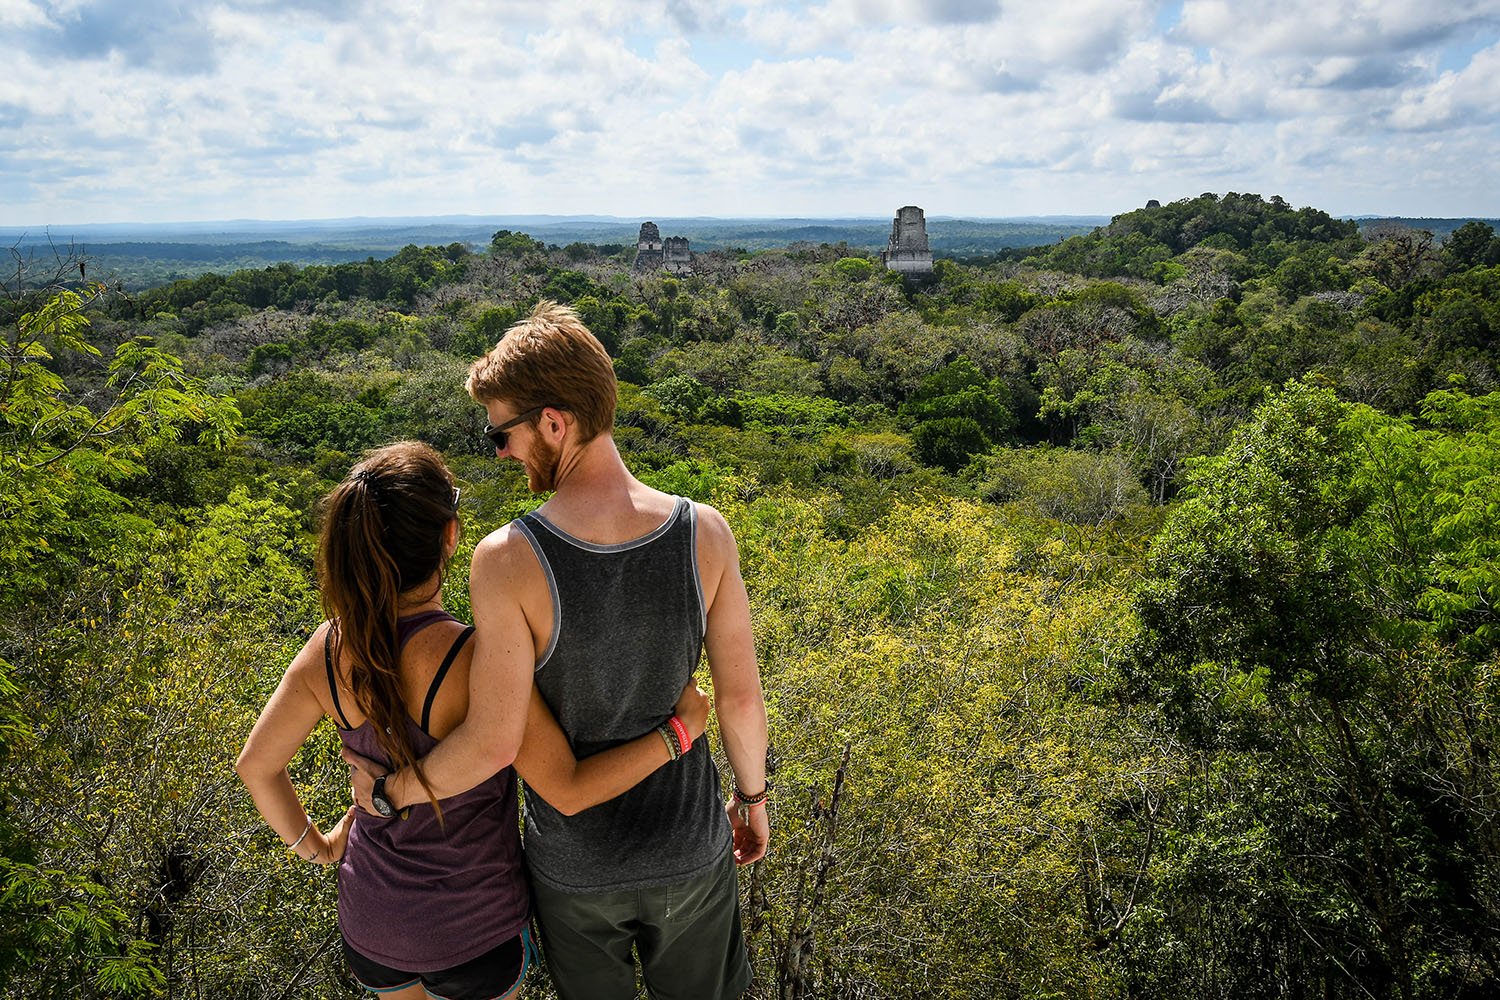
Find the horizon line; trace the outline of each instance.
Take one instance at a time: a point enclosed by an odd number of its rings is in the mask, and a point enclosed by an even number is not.
[[[857,215],[829,215],[825,216],[777,215],[712,216],[708,215],[651,215],[621,216],[596,214],[518,213],[480,215],[451,213],[438,215],[380,216],[340,216],[296,219],[286,218],[179,219],[154,221],[64,222],[21,224],[0,224],[0,235],[9,238],[39,238],[59,229],[202,229],[212,227],[295,226],[339,226],[369,228],[390,226],[481,224],[488,225],[547,225],[589,222],[627,226],[663,220],[674,223],[708,222],[787,223],[888,223],[893,216]],[[1123,213],[1071,213],[998,216],[939,214],[924,215],[927,221],[988,222],[1054,222],[1059,223],[1110,220]],[[1397,219],[1441,222],[1467,220],[1498,222],[1500,218],[1481,215],[1434,216],[1366,212],[1333,216],[1346,222]]]

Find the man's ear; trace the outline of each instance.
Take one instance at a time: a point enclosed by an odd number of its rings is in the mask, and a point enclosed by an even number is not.
[[[544,432],[554,443],[559,442],[566,434],[570,426],[571,415],[565,410],[548,407],[543,412],[538,421],[538,429],[547,428]]]

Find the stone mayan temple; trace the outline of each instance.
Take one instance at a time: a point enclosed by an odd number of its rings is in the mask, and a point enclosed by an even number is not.
[[[632,269],[637,272],[650,272],[660,269],[664,263],[664,252],[659,230],[654,222],[646,222],[641,225],[638,237],[636,254]]]
[[[880,255],[887,269],[899,272],[904,276],[925,277],[933,274],[933,256],[930,250],[925,227],[925,217],[922,208],[914,206],[906,206],[899,209],[894,219],[887,247]]]
[[[674,276],[687,276],[693,273],[691,252],[688,239],[684,237],[667,237],[664,241],[655,222],[646,222],[641,225],[637,243],[637,250],[632,270],[638,273],[649,273],[663,269]]]

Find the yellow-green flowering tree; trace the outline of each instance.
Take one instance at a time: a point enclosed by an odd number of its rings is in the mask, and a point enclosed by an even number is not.
[[[828,498],[778,495],[747,502],[720,500],[740,539],[772,721],[775,794],[773,853],[751,877],[749,927],[764,996],[901,996],[918,984],[933,996],[1108,996],[1117,992],[1109,962],[1098,959],[1133,913],[1147,839],[1116,834],[1119,825],[1150,825],[1163,765],[1153,744],[1083,697],[1127,628],[1128,595],[1116,568],[1093,550],[1102,539],[1035,518],[967,502],[901,506],[868,531],[846,542],[829,538],[823,527]]]

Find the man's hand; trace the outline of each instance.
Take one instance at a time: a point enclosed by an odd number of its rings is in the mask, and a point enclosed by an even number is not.
[[[372,815],[378,816],[371,799],[375,779],[389,772],[387,768],[378,762],[355,753],[346,747],[341,749],[341,755],[350,767],[351,792],[356,805],[362,810]]]
[[[694,742],[704,734],[706,727],[706,721],[712,704],[706,693],[700,689],[695,679],[690,678],[675,706],[675,714],[682,720]]]
[[[726,806],[733,833],[733,851],[736,864],[742,866],[752,864],[766,856],[769,839],[769,824],[766,804],[745,807],[732,797]]]

